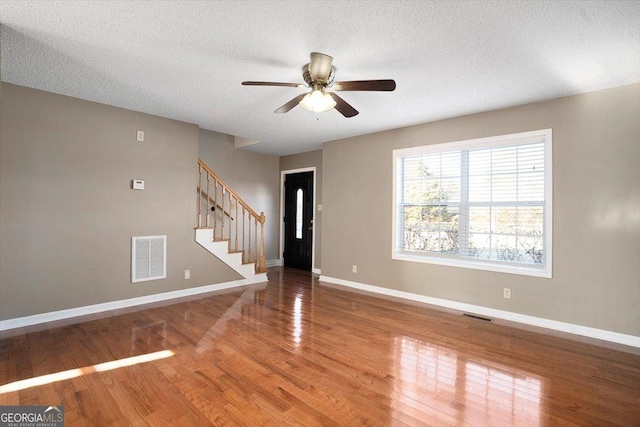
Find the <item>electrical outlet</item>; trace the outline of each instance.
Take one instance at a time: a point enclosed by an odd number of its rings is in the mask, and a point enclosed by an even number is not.
[[[357,273],[358,271],[357,265],[353,265],[352,267],[352,271],[353,273]]]
[[[189,280],[191,278],[191,274],[190,269],[186,269],[185,271],[184,269],[184,278],[185,280]]]
[[[503,288],[503,298],[508,299],[512,298],[511,297],[511,289],[509,288]]]
[[[144,142],[144,131],[142,131],[138,130],[136,136],[137,134],[137,141],[142,142]]]

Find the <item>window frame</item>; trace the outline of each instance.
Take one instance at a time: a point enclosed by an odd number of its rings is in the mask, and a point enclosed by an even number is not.
[[[457,267],[480,270],[548,278],[552,278],[553,212],[552,129],[539,130],[474,139],[449,142],[397,149],[393,150],[392,161],[392,259],[397,260]],[[402,232],[400,220],[398,213],[398,158],[434,153],[438,153],[514,145],[529,140],[534,141],[543,138],[545,146],[544,170],[544,196],[545,220],[544,218],[545,263],[543,267],[505,261],[499,261],[440,255],[436,253],[418,253],[405,251],[398,248],[398,234]]]

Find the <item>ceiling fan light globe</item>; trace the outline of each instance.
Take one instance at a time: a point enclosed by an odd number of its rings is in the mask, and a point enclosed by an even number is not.
[[[329,110],[335,107],[336,101],[327,93],[325,93],[320,90],[315,90],[310,93],[304,96],[304,98],[300,101],[300,105],[304,108],[309,111],[316,112],[324,112]]]

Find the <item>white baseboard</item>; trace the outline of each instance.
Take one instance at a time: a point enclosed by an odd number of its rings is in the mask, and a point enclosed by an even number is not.
[[[319,280],[366,291],[425,303],[448,308],[460,311],[492,317],[515,322],[549,329],[583,336],[640,348],[640,337],[584,326],[552,320],[480,306],[432,297],[386,288],[325,276],[320,276]]]
[[[0,331],[71,318],[113,310],[189,296],[216,291],[252,284],[254,282],[244,279],[240,280],[173,291],[116,301],[91,305],[51,312],[10,319],[0,321]]]
[[[313,268],[312,271],[312,273],[319,275],[321,275],[321,269],[315,268]]]
[[[274,259],[270,260],[267,260],[266,263],[266,267],[271,267],[282,266],[282,260],[278,259]]]

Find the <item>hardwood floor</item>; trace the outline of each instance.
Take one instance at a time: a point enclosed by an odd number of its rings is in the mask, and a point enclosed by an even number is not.
[[[640,356],[632,354],[434,310],[418,304],[408,304],[322,285],[307,273],[289,269],[269,269],[269,283],[184,299],[167,305],[157,305],[84,319],[81,323],[65,322],[6,333],[0,342],[0,405],[64,405],[66,426],[204,426],[208,425],[437,426],[640,426]]]

